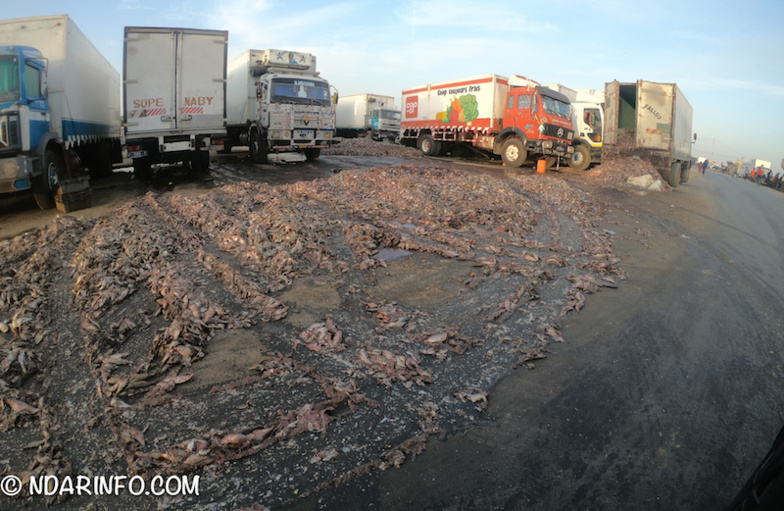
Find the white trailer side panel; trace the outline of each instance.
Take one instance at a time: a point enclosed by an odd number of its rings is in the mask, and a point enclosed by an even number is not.
[[[403,91],[402,96],[403,117],[401,127],[405,129],[412,128],[436,128],[441,127],[497,130],[499,126],[497,121],[502,118],[505,106],[505,98],[509,87],[507,78],[493,74],[461,80],[431,84]],[[458,118],[450,118],[450,107],[453,101],[464,95],[474,96],[477,108],[474,117],[473,113],[463,121]]]
[[[228,64],[227,79],[227,96],[226,100],[228,125],[242,125],[255,121],[257,116],[256,107],[257,102],[255,82],[257,78],[251,74],[251,69],[257,61],[261,61],[264,50],[247,50],[233,60]]]
[[[67,15],[58,15],[16,19],[0,21],[0,45],[6,46],[10,45],[27,46],[38,49],[48,62],[47,89],[51,115],[51,129],[69,146],[101,138],[120,138],[120,75],[85,36]]]
[[[675,159],[686,161],[690,160],[691,156],[692,136],[692,128],[693,108],[683,94],[677,85],[674,85],[675,101],[674,105],[675,107],[673,133],[673,155]]]

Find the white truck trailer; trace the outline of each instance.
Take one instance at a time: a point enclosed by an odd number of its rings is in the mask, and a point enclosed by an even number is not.
[[[605,85],[605,121],[603,153],[638,156],[649,161],[672,187],[687,182],[691,165],[692,129],[693,108],[675,83],[661,83],[640,80],[630,83],[610,82]]]
[[[67,212],[91,206],[88,168],[93,175],[102,175],[111,172],[113,162],[121,162],[120,99],[119,74],[82,33],[67,15],[58,15],[6,20],[0,21],[0,194],[11,194],[31,189],[39,208],[46,209],[57,206],[61,211]]]
[[[362,135],[366,135],[375,140],[394,139],[399,135],[401,115],[401,111],[394,108],[395,102],[394,97],[374,94],[361,94],[339,97],[336,109],[336,123],[337,135],[350,138]]]
[[[568,164],[573,170],[584,171],[588,169],[592,163],[601,163],[605,92],[591,89],[573,89],[561,84],[547,84],[545,86],[562,93],[569,98],[572,108],[572,120],[575,131],[575,135],[572,145],[574,149]]]
[[[125,133],[128,156],[133,159],[134,172],[141,177],[149,177],[153,164],[186,162],[195,171],[205,171],[209,166],[209,150],[222,148],[226,130],[226,72],[228,31],[179,28],[126,27],[124,39],[124,77],[123,84]]]
[[[332,143],[335,131],[334,99],[330,95],[330,84],[316,72],[316,57],[310,54],[283,50],[251,50],[246,51],[231,61],[228,66],[227,113],[228,117],[227,138],[222,151],[227,152],[234,146],[249,146],[251,159],[258,163],[266,163],[269,152],[303,152],[309,161],[319,157],[321,149],[328,148]]]

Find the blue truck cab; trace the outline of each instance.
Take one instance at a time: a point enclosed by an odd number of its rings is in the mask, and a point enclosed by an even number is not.
[[[42,177],[44,153],[47,141],[54,136],[50,131],[49,107],[46,95],[46,61],[37,49],[24,46],[0,46],[0,194],[30,189],[35,179]]]

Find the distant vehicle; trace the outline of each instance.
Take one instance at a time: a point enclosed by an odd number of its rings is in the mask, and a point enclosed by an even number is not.
[[[372,94],[360,94],[358,95],[344,96],[339,98],[336,109],[336,127],[338,136],[349,137],[355,137],[359,135],[366,135],[375,140],[394,139],[399,135],[401,115],[400,109],[394,109],[395,97]]]
[[[569,166],[575,171],[586,171],[592,163],[601,163],[604,116],[604,92],[587,89],[573,89],[560,84],[547,84],[545,86],[560,92],[569,98],[572,109],[572,120],[575,131],[575,135],[572,144],[574,150],[569,161]]]
[[[67,15],[0,20],[0,194],[6,194],[31,189],[36,202],[41,209],[57,208],[65,212],[91,206],[90,177],[85,167],[95,176],[111,173],[112,163],[121,161],[120,100],[120,75],[98,51]]]
[[[609,82],[605,87],[605,120],[603,150],[624,155],[636,155],[650,162],[673,188],[687,182],[691,165],[692,129],[693,109],[677,85],[673,83],[659,83],[640,80],[632,83]]]
[[[227,97],[228,137],[222,150],[227,153],[234,146],[249,146],[251,159],[258,163],[266,163],[268,152],[301,152],[310,160],[318,159],[321,149],[331,146],[335,132],[335,115],[333,104],[336,98],[331,98],[329,82],[320,77],[316,69],[316,57],[310,54],[283,50],[268,49],[264,50],[247,50],[228,64],[228,93]]]
[[[209,169],[209,150],[222,148],[226,132],[226,113],[225,92],[228,31],[179,28],[126,27],[124,41],[124,121],[126,150],[132,159],[135,173],[147,177],[155,164],[184,162],[195,172]]]
[[[504,166],[519,167],[529,159],[547,158],[549,166],[553,165],[558,157],[569,157],[573,151],[571,144],[574,135],[568,98],[560,93],[521,76],[505,77],[493,74],[426,85],[402,91],[403,113],[400,140],[402,144],[418,147],[425,155],[434,156],[446,151],[461,153],[467,148],[501,156]]]

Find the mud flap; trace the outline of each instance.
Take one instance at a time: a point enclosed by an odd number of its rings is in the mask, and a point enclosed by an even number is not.
[[[92,206],[92,193],[89,183],[89,175],[60,181],[58,190],[55,196],[55,204],[57,209],[64,213],[68,213],[82,209],[88,208]]]

